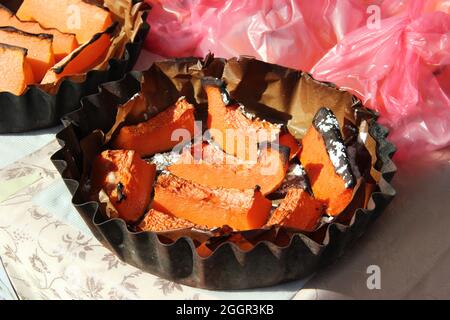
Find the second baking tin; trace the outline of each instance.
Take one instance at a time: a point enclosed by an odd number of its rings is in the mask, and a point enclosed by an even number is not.
[[[60,124],[60,120],[62,116],[77,109],[81,98],[88,95],[96,93],[100,84],[122,78],[124,74],[130,71],[136,62],[150,27],[146,22],[147,12],[144,12],[141,18],[142,20],[139,24],[139,28],[133,41],[126,44],[125,51],[121,59],[111,59],[108,64],[105,70],[95,70],[89,71],[83,81],[74,81],[70,79],[63,80],[55,95],[42,90],[38,85],[30,85],[23,95],[18,96],[8,92],[0,92],[0,133],[15,133],[28,131],[50,127]],[[17,10],[21,0],[15,0],[4,3],[13,11]],[[148,6],[142,6],[143,10],[148,10]]]

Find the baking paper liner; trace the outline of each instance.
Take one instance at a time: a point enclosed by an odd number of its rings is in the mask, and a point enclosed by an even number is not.
[[[358,99],[349,93],[338,89],[333,84],[316,81],[307,73],[263,62],[247,57],[224,60],[209,55],[203,59],[195,58],[173,59],[154,63],[148,71],[128,73],[122,80],[102,85],[99,93],[82,99],[82,108],[65,117],[64,122],[66,126],[57,136],[62,148],[51,157],[73,196],[72,202],[96,237],[122,260],[143,270],[170,280],[192,286],[211,289],[241,289],[268,286],[305,277],[340,257],[348,247],[362,235],[371,221],[379,215],[396,193],[389,183],[397,169],[391,160],[395,147],[386,140],[387,130],[376,122],[377,114],[363,107]],[[157,233],[148,231],[136,232],[121,219],[107,219],[99,210],[99,202],[86,201],[86,195],[83,188],[91,157],[98,153],[104,146],[106,132],[132,120],[123,115],[124,105],[131,97],[144,99],[151,112],[158,112],[169,106],[183,95],[200,109],[206,105],[206,97],[201,87],[200,80],[204,76],[214,76],[225,80],[232,97],[244,104],[246,108],[262,118],[287,124],[289,130],[299,138],[304,134],[317,110],[324,105],[331,108],[339,119],[346,144],[357,150],[358,157],[356,161],[361,172],[352,202],[338,218],[329,222],[323,222],[315,232],[307,234],[281,227],[235,232],[223,229],[204,231],[187,229]],[[196,247],[203,242],[213,252],[207,257],[199,256]],[[251,250],[244,250],[236,244],[238,238],[252,244]]]
[[[22,95],[18,96],[8,92],[0,92],[0,133],[16,133],[54,126],[59,124],[62,116],[79,108],[80,98],[98,92],[98,86],[105,82],[118,80],[131,70],[137,59],[149,29],[146,19],[149,8],[143,1],[133,1],[133,9],[128,13],[118,10],[117,14],[112,10],[120,24],[124,26],[123,33],[117,36],[110,49],[107,57],[114,57],[106,60],[100,65],[86,74],[66,78],[57,86],[46,86],[45,91],[43,86],[37,85],[30,85]],[[8,1],[1,3],[16,12],[22,1],[18,0]],[[119,8],[118,2],[128,3],[132,0],[111,1],[115,8]]]

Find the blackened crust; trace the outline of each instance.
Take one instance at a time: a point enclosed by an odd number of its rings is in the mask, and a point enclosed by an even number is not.
[[[15,50],[20,51],[24,53],[24,55],[27,55],[28,51],[26,48],[10,45],[2,43],[0,43],[0,48],[3,48],[9,50]]]
[[[44,33],[38,33],[38,34],[26,32],[11,26],[1,26],[0,29],[1,30],[8,32],[11,32],[18,33],[25,36],[32,37],[33,37],[46,40],[46,39],[51,40],[53,40],[53,35]]]
[[[228,91],[226,88],[226,84],[223,80],[213,77],[203,77],[201,80],[202,87],[205,89],[208,87],[215,87],[219,89],[222,97],[222,99],[225,105],[230,105],[232,101],[232,100]]]
[[[266,196],[268,199],[273,200],[280,199],[285,197],[289,189],[294,188],[300,188],[306,191],[309,195],[313,196],[313,192],[309,178],[304,168],[299,161],[296,161],[290,165],[288,169],[284,180],[280,187],[272,193]]]

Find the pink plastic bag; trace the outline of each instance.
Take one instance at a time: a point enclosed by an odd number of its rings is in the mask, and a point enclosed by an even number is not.
[[[167,57],[195,55],[203,56],[210,51],[221,57],[230,57],[242,55],[250,55],[262,60],[298,69],[308,70],[347,33],[364,24],[367,17],[366,6],[362,0],[337,0],[315,1],[281,0],[220,0],[147,0],[153,7],[148,19],[151,29],[146,45],[151,52]]]
[[[432,150],[450,145],[450,15],[440,12],[434,12],[421,15],[416,18],[405,15],[382,20],[380,29],[370,30],[366,27],[359,29],[348,35],[316,64],[311,73],[318,79],[330,81],[354,92],[363,99],[365,105],[381,112],[380,121],[392,129],[390,139],[396,144],[398,149],[396,160],[407,159],[426,150]]]
[[[153,6],[147,21],[151,24],[151,30],[146,42],[147,49],[153,53],[166,57],[194,56],[204,56],[211,50],[216,56],[225,57],[249,55],[265,61],[308,71],[330,49],[348,33],[365,25],[373,14],[374,6],[378,7],[382,19],[407,12],[426,12],[438,10],[448,11],[450,7],[450,0],[320,0],[314,1],[292,0],[145,0]]]

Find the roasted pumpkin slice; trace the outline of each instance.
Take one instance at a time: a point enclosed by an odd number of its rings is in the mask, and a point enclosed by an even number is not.
[[[149,205],[151,197],[152,188],[156,172],[156,168],[154,164],[149,164],[140,158],[138,154],[134,151],[128,150],[105,150],[93,162],[91,178],[92,193],[93,201],[97,198],[100,191],[103,190],[107,195],[111,203],[117,211],[119,217],[130,223],[134,223],[142,216]]]
[[[204,226],[199,226],[185,219],[174,216],[173,215],[161,212],[154,209],[150,209],[143,220],[138,226],[138,231],[150,231],[157,232],[174,230],[178,229],[193,228],[204,229]]]
[[[66,56],[78,47],[78,43],[75,34],[63,33],[56,29],[49,29],[41,27],[37,22],[26,21],[22,21],[18,18],[8,9],[0,4],[0,26],[11,26],[26,32],[38,34],[42,33],[49,34],[53,35],[53,50],[56,62],[60,61],[60,60]]]
[[[34,34],[22,31],[12,27],[0,27],[0,43],[26,48],[28,52],[27,57],[28,62],[32,68],[35,80],[36,81],[40,81],[47,71],[55,62],[53,53],[52,44],[53,36],[48,34]]]
[[[48,84],[55,83],[60,79],[66,76],[81,74],[85,73],[101,62],[107,53],[110,46],[111,45],[112,35],[117,25],[115,23],[105,31],[97,34],[89,41],[80,46],[69,55],[60,61],[46,72],[45,76],[41,83],[42,84]]]
[[[111,15],[106,9],[86,2],[82,0],[24,0],[16,14],[22,21],[37,21],[42,26],[46,28],[55,28],[64,33],[75,33],[78,43],[82,44],[90,40],[96,34],[104,31],[113,23]]]
[[[213,188],[201,185],[175,176],[171,174],[161,174],[158,178],[155,188],[155,194],[152,207],[156,210],[189,220],[196,224],[203,225],[212,228],[227,225],[236,230],[245,230],[259,228],[266,223],[271,207],[271,202],[262,195],[258,188],[244,190],[220,188]]]
[[[183,96],[175,104],[146,121],[135,125],[122,127],[118,134],[112,142],[112,147],[120,149],[133,149],[142,156],[150,156],[157,153],[169,150],[179,143],[180,137],[184,138],[185,134],[193,138],[195,123],[194,107],[186,101]]]
[[[0,92],[7,91],[20,96],[27,87],[27,85],[33,83],[34,79],[32,70],[26,59],[27,53],[27,49],[19,47],[2,44],[0,44],[0,67],[2,72],[0,74]]]
[[[217,78],[207,77],[202,78],[202,85],[207,94],[208,102],[208,114],[207,125],[211,138],[226,152],[245,160],[255,160],[258,147],[258,143],[272,141],[276,139],[280,132],[279,126],[249,115],[245,113],[240,105],[232,102],[223,82]]]
[[[300,156],[300,160],[306,171],[309,177],[315,198],[324,202],[327,204],[327,213],[334,216],[342,212],[351,201],[356,180],[352,170],[340,130],[338,122],[332,111],[327,108],[321,108],[316,114],[313,120],[313,124],[308,130],[302,141],[302,150]]]
[[[298,188],[292,188],[288,190],[285,198],[281,202],[279,206],[275,209],[267,224],[268,225],[279,225],[310,232],[314,230],[318,223],[320,218],[325,213],[325,208],[324,203],[316,199],[304,189]]]
[[[262,194],[266,195],[277,189],[283,181],[287,170],[289,153],[288,149],[282,146],[273,145],[268,147],[260,148],[258,158],[256,163],[248,164],[232,156],[226,154],[216,146],[210,144],[204,143],[201,159],[196,159],[195,154],[196,151],[195,146],[190,149],[185,149],[182,156],[179,162],[168,167],[167,170],[178,177],[211,187],[219,187],[241,189],[251,189],[258,185]]]

